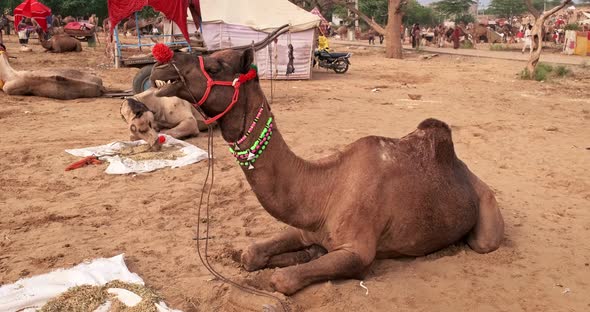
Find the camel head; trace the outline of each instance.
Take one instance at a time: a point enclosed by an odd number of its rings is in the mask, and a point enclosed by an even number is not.
[[[200,101],[207,91],[207,78],[200,66],[200,62],[197,56],[186,54],[176,53],[169,62],[158,63],[153,67],[150,79],[153,85],[157,87],[156,96],[161,97],[176,96],[192,103]],[[220,81],[231,82],[241,74],[245,74],[250,71],[254,56],[253,51],[249,49],[244,51],[224,50],[217,52],[203,58],[204,69],[213,81]],[[223,112],[231,101],[234,93],[234,88],[230,86],[213,86],[206,100],[202,103],[201,107],[208,116],[215,116]],[[233,111],[243,112],[246,108],[238,102],[229,114]],[[182,82],[182,77],[186,81],[186,85]],[[244,96],[242,92],[240,99]]]
[[[149,110],[146,105],[132,98],[127,98],[122,104],[120,110],[121,116],[128,124],[128,128],[130,132],[130,138],[133,140],[141,139],[147,142],[150,146],[152,150],[157,151],[161,149],[161,144],[158,139],[158,132],[155,128],[156,124],[153,112]]]

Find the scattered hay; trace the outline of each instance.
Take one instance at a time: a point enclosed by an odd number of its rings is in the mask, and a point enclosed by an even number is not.
[[[40,312],[63,312],[68,311],[91,312],[93,311],[105,302],[108,297],[108,293],[102,287],[86,285],[71,287],[70,289],[58,297],[51,300],[41,308]]]
[[[149,144],[140,144],[142,145],[124,147],[120,150],[119,155],[125,158],[131,159],[135,161],[154,160],[158,159],[171,160],[175,160],[186,155],[181,149],[184,146],[180,145],[162,146],[161,151],[151,151]]]
[[[157,312],[157,308],[155,304],[161,302],[162,298],[152,290],[143,285],[127,283],[116,280],[108,283],[102,286],[95,286],[85,285],[73,287],[58,297],[51,300],[40,309],[40,312],[92,312],[109,299],[112,303],[109,311],[116,312]],[[125,289],[134,293],[141,297],[142,301],[133,307],[129,307],[117,300],[115,296],[106,292],[110,288],[118,288]]]

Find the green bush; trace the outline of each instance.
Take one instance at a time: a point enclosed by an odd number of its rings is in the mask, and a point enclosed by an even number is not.
[[[565,30],[573,30],[577,31],[581,30],[581,28],[579,24],[575,23],[570,23],[572,24],[569,24],[565,26]]]
[[[497,44],[495,43],[490,45],[490,50],[493,51],[505,51],[509,49],[507,46],[501,44]]]
[[[572,75],[572,71],[568,67],[561,65],[554,67],[548,64],[543,63],[539,63],[535,69],[534,75],[534,80],[539,81],[546,81],[553,77],[563,77]],[[526,67],[520,74],[521,79],[527,80],[530,79],[529,72]]]
[[[460,48],[465,49],[473,49],[474,47],[473,43],[469,40],[465,40],[461,43]]]
[[[549,79],[549,74],[553,71],[553,67],[550,65],[542,63],[540,63],[536,66],[534,74],[534,79],[537,81],[546,81],[548,77]]]
[[[570,69],[562,65],[560,65],[555,68],[555,72],[556,76],[561,77],[570,76],[572,73]]]

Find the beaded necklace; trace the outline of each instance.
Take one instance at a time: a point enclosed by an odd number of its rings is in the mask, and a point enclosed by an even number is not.
[[[250,170],[254,169],[253,163],[260,157],[267,146],[271,138],[273,125],[272,124],[273,119],[271,115],[267,121],[257,140],[246,150],[240,150],[239,144],[243,143],[252,132],[256,126],[262,113],[264,107],[262,104],[254,120],[248,130],[244,135],[244,136],[234,143],[230,143],[230,151],[236,159],[237,163],[242,166],[246,167]]]

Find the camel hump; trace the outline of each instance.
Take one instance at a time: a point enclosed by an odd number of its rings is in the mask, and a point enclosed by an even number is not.
[[[440,128],[446,130],[450,135],[451,131],[451,130],[449,126],[444,122],[440,120],[433,118],[428,118],[420,123],[418,126],[418,129],[423,130],[425,130],[429,128]]]
[[[434,141],[434,154],[436,159],[441,163],[450,163],[457,158],[454,149],[454,145],[452,140],[451,129],[446,123],[440,120],[432,118],[430,118],[423,121],[418,125],[418,129],[427,132],[429,138]]]

